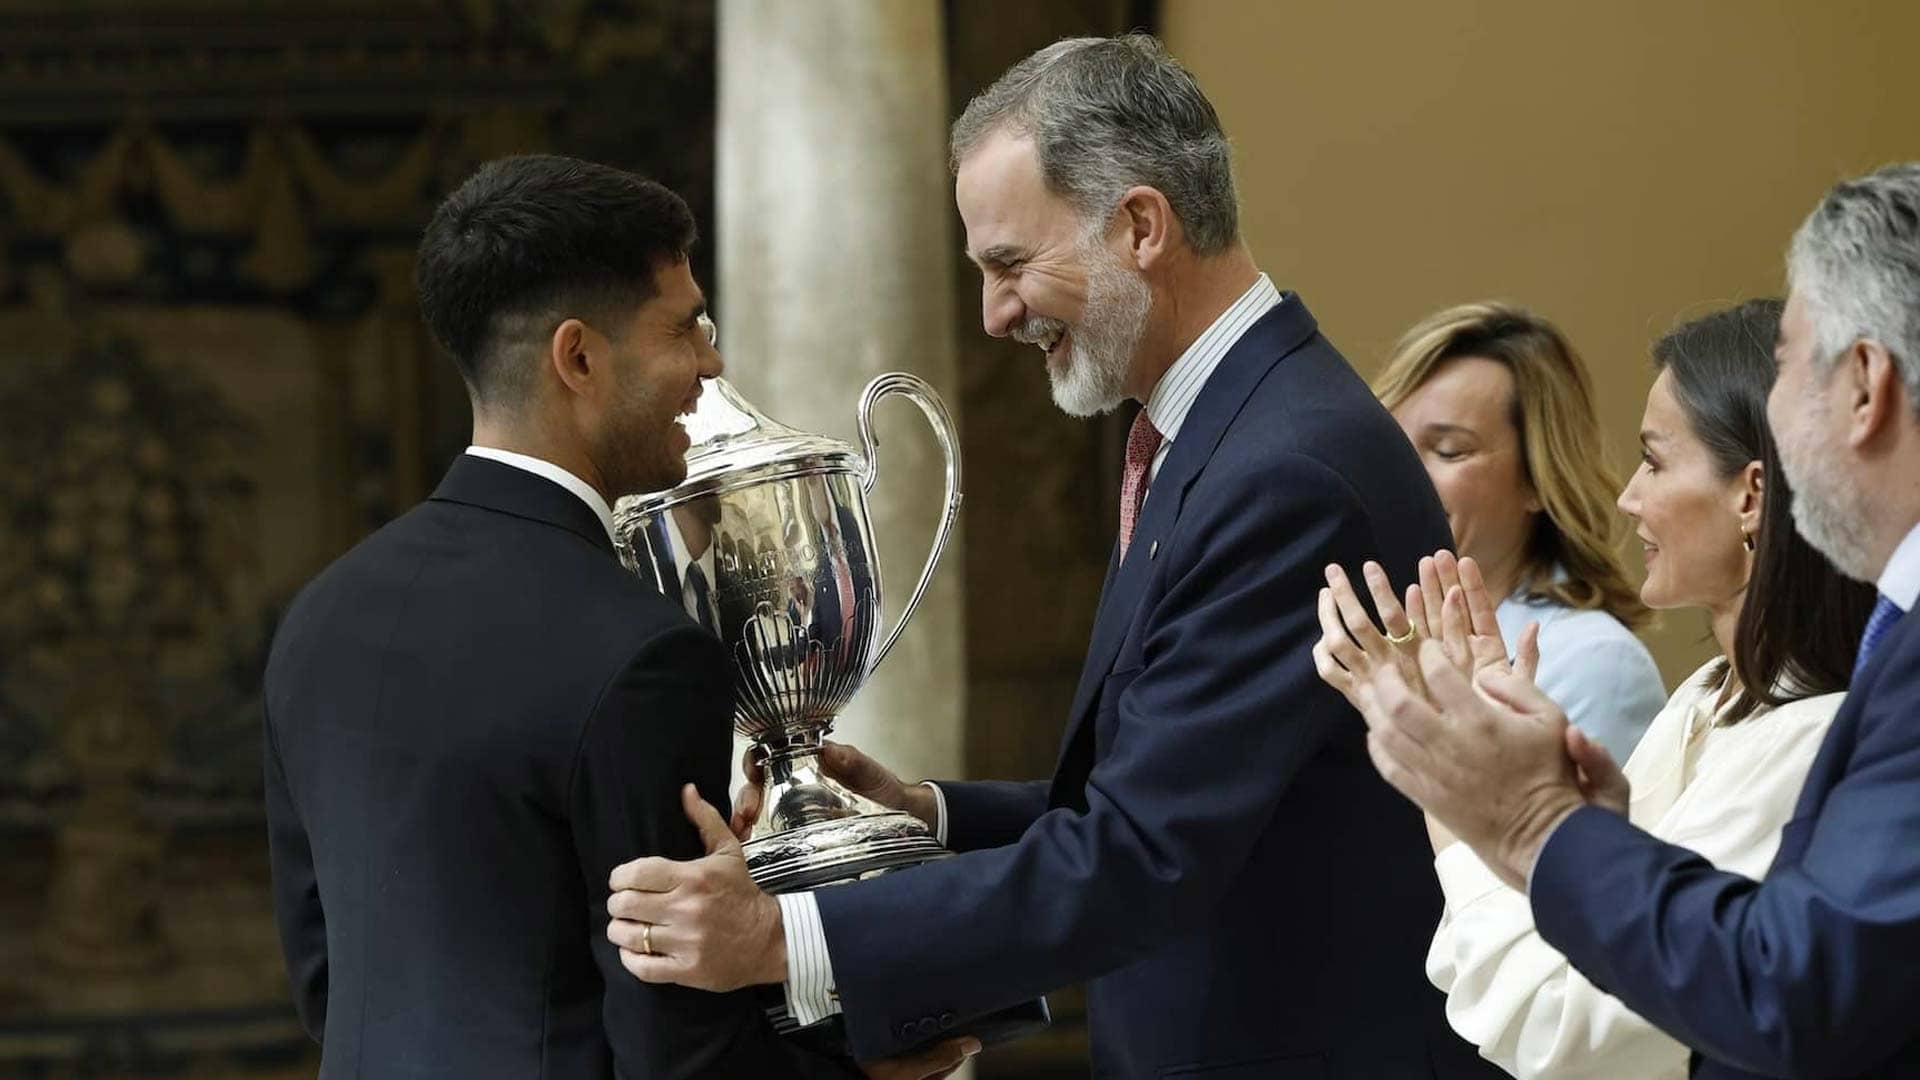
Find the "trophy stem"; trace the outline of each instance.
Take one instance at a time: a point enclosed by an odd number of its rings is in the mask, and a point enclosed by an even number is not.
[[[750,874],[769,893],[807,888],[947,856],[924,824],[907,813],[890,809],[852,791],[826,775],[819,757],[828,724],[815,721],[804,727],[790,727],[755,741],[755,756],[764,771],[763,806],[768,808],[745,847]]]
[[[755,742],[756,759],[763,769],[763,805],[769,809],[754,833],[755,838],[853,816],[890,813],[889,809],[857,794],[826,775],[820,760],[827,724],[784,729]]]

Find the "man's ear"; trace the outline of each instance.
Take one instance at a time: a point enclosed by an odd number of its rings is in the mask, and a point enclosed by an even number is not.
[[[558,324],[550,338],[546,357],[548,364],[562,384],[575,394],[588,392],[596,366],[600,361],[599,335],[578,318],[568,318]]]
[[[1837,362],[1840,369],[1833,377],[1839,381],[1849,407],[1848,441],[1850,446],[1861,447],[1872,442],[1895,423],[1910,401],[1896,361],[1881,342],[1863,338],[1854,342]]]
[[[1143,185],[1133,187],[1123,194],[1117,211],[1126,230],[1127,256],[1138,271],[1147,272],[1168,254],[1183,235],[1178,217],[1163,193],[1153,187]]]

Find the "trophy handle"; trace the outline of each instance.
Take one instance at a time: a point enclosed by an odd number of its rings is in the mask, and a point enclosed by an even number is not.
[[[945,405],[933,388],[919,377],[902,371],[879,375],[866,386],[859,401],[857,419],[865,460],[859,478],[864,494],[871,495],[878,474],[877,443],[871,421],[871,410],[879,400],[892,395],[904,396],[918,406],[932,427],[945,458],[945,498],[943,510],[924,568],[892,631],[886,636],[867,670],[874,670],[888,654],[921,600],[949,540],[962,501],[960,464],[957,449],[957,434]]]

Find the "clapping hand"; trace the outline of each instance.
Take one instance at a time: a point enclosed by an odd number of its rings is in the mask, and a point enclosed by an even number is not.
[[[1341,565],[1329,563],[1325,569],[1327,586],[1319,590],[1316,607],[1323,635],[1311,650],[1319,676],[1357,706],[1356,687],[1381,666],[1393,666],[1411,686],[1422,686],[1416,652],[1419,639],[1429,633],[1423,591],[1419,585],[1408,586],[1404,605],[1396,598],[1385,571],[1377,562],[1367,561],[1361,570],[1384,626],[1384,631],[1367,614]]]
[[[1451,834],[1466,842],[1510,886],[1521,890],[1542,843],[1563,818],[1592,797],[1587,784],[1606,777],[1583,777],[1569,749],[1576,744],[1563,713],[1520,672],[1491,664],[1472,674],[1462,671],[1438,641],[1422,642],[1418,656],[1425,687],[1417,692],[1395,667],[1380,668],[1354,686],[1357,705],[1368,725],[1367,749],[1380,775]]]
[[[1538,661],[1538,624],[1531,624],[1523,632],[1515,658],[1511,664],[1498,626],[1495,605],[1474,559],[1457,559],[1444,549],[1418,563],[1419,583],[1407,587],[1404,603],[1394,595],[1390,580],[1377,562],[1365,562],[1362,572],[1383,625],[1377,626],[1364,609],[1344,570],[1337,563],[1326,566],[1327,587],[1320,590],[1317,607],[1323,635],[1312,651],[1319,676],[1357,706],[1356,687],[1382,666],[1391,666],[1416,693],[1424,688],[1418,658],[1419,640],[1435,637],[1449,663],[1470,679],[1483,668],[1510,670],[1532,682]],[[1439,602],[1437,620],[1428,606]]]
[[[1605,747],[1591,739],[1576,727],[1570,725],[1566,732],[1567,752],[1576,769],[1576,778],[1583,796],[1592,804],[1624,816],[1628,813],[1631,796],[1630,782]]]
[[[1532,683],[1538,664],[1538,623],[1528,623],[1510,661],[1498,624],[1496,603],[1489,593],[1476,560],[1470,557],[1456,559],[1452,553],[1443,549],[1419,562],[1418,573],[1422,589],[1427,595],[1442,597],[1439,636],[1444,652],[1455,668],[1470,679],[1484,669],[1513,671]]]

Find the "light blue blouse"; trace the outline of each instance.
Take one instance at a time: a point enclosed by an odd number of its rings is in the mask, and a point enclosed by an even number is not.
[[[1604,746],[1616,762],[1624,764],[1652,720],[1665,705],[1668,696],[1656,665],[1646,647],[1622,622],[1604,611],[1574,609],[1546,598],[1528,598],[1517,592],[1498,605],[1495,617],[1511,654],[1528,622],[1540,622],[1540,664],[1535,681],[1583,732]]]

